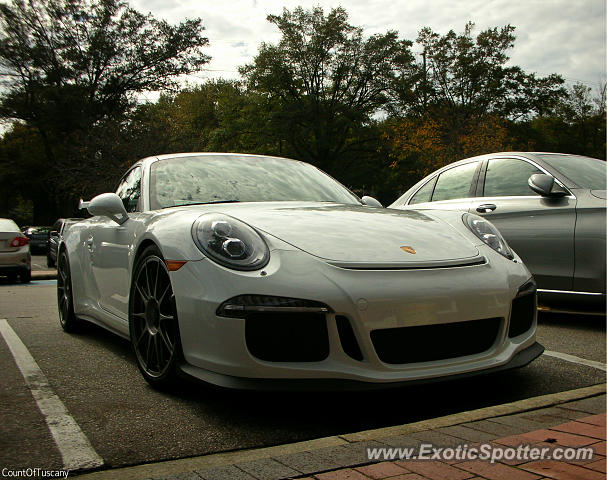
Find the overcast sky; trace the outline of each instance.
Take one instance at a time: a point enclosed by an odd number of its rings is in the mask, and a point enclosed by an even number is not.
[[[515,34],[517,38],[514,49],[510,50],[511,64],[521,66],[527,73],[534,72],[542,76],[552,73],[561,74],[568,83],[582,82],[594,88],[607,80],[606,67],[606,0],[389,0],[294,1],[288,0],[233,0],[223,1],[179,0],[131,0],[131,5],[138,10],[175,23],[187,18],[202,18],[210,44],[206,52],[213,57],[206,71],[191,77],[191,81],[198,83],[207,78],[238,78],[238,66],[251,62],[261,41],[273,43],[279,40],[278,28],[266,21],[267,14],[281,14],[283,7],[293,9],[300,5],[307,9],[320,4],[328,14],[330,9],[341,5],[348,12],[351,25],[362,26],[366,35],[396,29],[402,38],[414,40],[422,27],[427,26],[442,35],[451,29],[461,33],[467,21],[474,21],[477,32],[490,27],[499,27],[510,24],[516,27]]]

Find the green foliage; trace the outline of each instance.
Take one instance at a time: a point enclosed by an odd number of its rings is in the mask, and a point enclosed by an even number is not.
[[[332,9],[327,16],[320,6],[308,11],[299,7],[292,11],[284,9],[281,16],[271,15],[267,19],[281,31],[281,39],[277,45],[262,44],[253,63],[241,69],[248,91],[262,97],[256,104],[267,117],[264,128],[272,131],[276,142],[299,159],[315,164],[333,173],[343,170],[342,160],[366,143],[372,148],[377,142],[376,138],[367,137],[373,116],[389,105],[392,87],[399,77],[399,72],[407,68],[413,59],[410,49],[411,42],[398,39],[397,33],[392,31],[363,38],[362,29],[349,24],[346,11],[342,8]]]
[[[169,152],[204,151],[258,153],[296,158],[319,166],[361,195],[372,194],[386,204],[432,169],[467,156],[507,149],[559,151],[605,158],[605,87],[596,98],[583,84],[564,89],[563,79],[556,74],[540,77],[508,64],[508,53],[515,45],[514,26],[486,29],[475,36],[472,22],[466,25],[463,32],[441,35],[425,27],[419,32],[416,49],[423,53],[414,57],[411,42],[390,31],[365,37],[361,28],[350,24],[344,8],[334,8],[326,15],[322,8],[283,10],[282,14],[267,17],[282,35],[276,44],[262,43],[253,62],[241,67],[242,81],[213,80],[196,86],[179,87],[179,76],[200,69],[209,59],[202,51],[207,42],[200,19],[189,20],[174,26],[131,9],[124,0],[13,0],[0,6],[0,117],[14,121],[0,142],[0,183],[11,187],[0,189],[0,216],[9,214],[34,223],[48,223],[58,216],[72,215],[76,199],[115,189],[114,181],[138,158]],[[157,102],[136,105],[138,92],[162,91]]]
[[[119,132],[138,92],[176,88],[178,76],[198,69],[210,59],[201,50],[209,42],[202,34],[203,28],[200,19],[188,20],[176,26],[132,10],[124,0],[14,0],[0,4],[0,67],[4,87],[0,99],[0,116],[6,119],[23,121],[36,132],[43,147],[44,156],[38,162],[45,167],[19,172],[33,178],[34,183],[43,182],[50,168],[60,172],[53,180],[55,197],[70,193],[92,177],[114,171],[105,164],[118,161],[101,157],[113,140],[108,134]],[[43,209],[52,205],[35,203],[35,209]],[[54,216],[57,212],[47,209],[47,216]]]
[[[520,123],[514,130],[521,146],[532,150],[551,151],[580,154],[605,159],[606,151],[605,139],[606,135],[606,114],[605,101],[607,84],[604,84],[599,94],[593,97],[591,89],[587,86],[578,83],[568,89],[568,94],[557,106],[553,114],[536,117],[528,121]]]
[[[419,33],[417,42],[423,50],[421,61],[417,63],[418,75],[413,94],[402,98],[401,110],[406,114],[423,115],[432,111],[464,118],[478,117],[488,114],[514,119],[546,113],[553,110],[565,93],[562,78],[556,74],[541,78],[525,73],[519,66],[506,66],[509,50],[515,45],[514,26],[508,25],[501,28],[486,29],[473,38],[474,23],[466,24],[463,34],[457,34],[452,30],[442,36],[425,27]]]

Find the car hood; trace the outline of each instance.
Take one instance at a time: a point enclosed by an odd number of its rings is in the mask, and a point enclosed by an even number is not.
[[[407,266],[411,268],[468,264],[482,260],[475,245],[450,225],[442,220],[414,210],[396,210],[350,205],[278,202],[269,204],[226,204],[214,206],[212,210],[236,217],[268,235],[276,237],[310,254],[340,266],[356,268],[395,267]]]

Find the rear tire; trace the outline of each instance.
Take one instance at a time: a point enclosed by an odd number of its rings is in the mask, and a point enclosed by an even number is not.
[[[76,331],[79,325],[79,321],[74,314],[71,275],[68,256],[65,250],[60,253],[58,260],[57,272],[57,292],[58,308],[60,324],[64,331],[71,333]]]
[[[19,274],[20,280],[23,283],[30,283],[31,279],[31,270],[29,269],[25,269]]]
[[[129,302],[129,327],[131,343],[135,353],[139,370],[147,382],[154,388],[164,390],[174,386],[178,378],[178,365],[183,357],[174,296],[167,267],[160,250],[153,244],[144,251],[136,263],[131,283]]]

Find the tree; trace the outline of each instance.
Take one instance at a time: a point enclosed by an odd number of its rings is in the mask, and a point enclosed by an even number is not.
[[[422,176],[446,164],[469,156],[509,149],[516,142],[510,130],[514,121],[526,121],[537,116],[555,112],[566,96],[563,79],[557,75],[542,77],[526,73],[519,66],[507,66],[509,49],[513,48],[515,40],[514,27],[507,25],[501,28],[490,28],[473,37],[474,24],[468,22],[462,34],[457,34],[452,30],[442,36],[427,28],[421,29],[417,41],[422,49],[421,59],[417,63],[417,73],[413,86],[404,84],[397,91],[399,100],[397,113],[401,115],[400,121],[395,121],[386,136],[392,141],[392,169],[397,170],[403,184],[413,184]]]
[[[605,124],[605,103],[607,84],[603,84],[594,96],[591,88],[578,82],[568,88],[567,96],[561,100],[553,113],[549,115],[539,116],[529,121],[521,123],[517,129],[517,135],[522,145],[527,145],[529,149],[587,155],[592,157],[605,159]]]
[[[565,94],[562,77],[555,75],[543,77],[525,73],[519,66],[506,66],[509,59],[507,52],[515,45],[514,26],[508,25],[501,28],[490,28],[473,37],[474,23],[468,22],[462,34],[457,34],[452,30],[443,36],[426,27],[419,32],[417,43],[422,49],[421,60],[417,62],[417,80],[412,91],[405,91],[406,95],[401,94],[401,113],[418,116],[437,110],[464,118],[478,117],[487,114],[497,115],[508,119],[527,118],[536,114],[541,115],[553,110]]]
[[[89,171],[88,166],[103,165],[98,152],[90,148],[99,143],[93,136],[105,135],[105,125],[118,128],[140,92],[176,88],[179,76],[201,68],[210,59],[201,50],[209,41],[202,35],[203,27],[200,19],[189,20],[174,26],[131,9],[125,0],[12,0],[11,4],[0,4],[0,73],[5,91],[0,96],[0,117],[20,121],[37,131],[45,155],[36,171],[38,175],[46,175],[47,195],[46,202],[34,202],[35,216],[57,214],[43,211],[45,205],[52,205],[51,198],[76,187],[68,181],[75,177],[64,174],[63,169],[78,167],[79,175],[94,175],[103,171]]]
[[[413,61],[410,49],[411,42],[399,40],[396,32],[392,31],[363,38],[362,29],[349,24],[346,11],[342,8],[332,9],[326,17],[321,7],[306,11],[300,7],[292,11],[284,9],[282,15],[271,15],[266,18],[279,29],[282,36],[277,45],[263,43],[253,63],[240,68],[249,92],[260,96],[258,106],[263,109],[264,129],[272,133],[281,150],[335,173],[343,169],[343,160],[352,152],[358,152],[363,148],[376,149],[377,137],[370,138],[365,134],[367,127],[373,123],[373,116],[387,107],[391,99],[390,94],[394,84]]]

